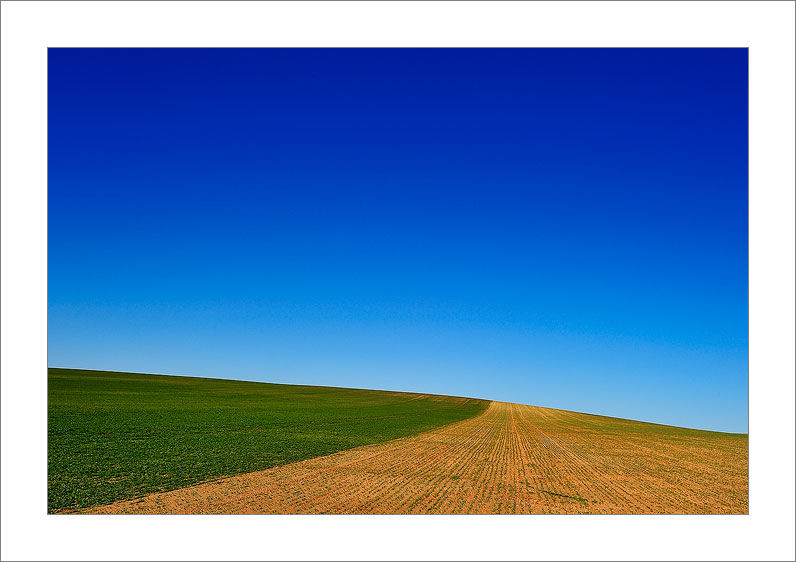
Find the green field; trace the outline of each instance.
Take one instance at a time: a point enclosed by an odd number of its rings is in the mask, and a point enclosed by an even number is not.
[[[310,386],[298,386],[198,378],[49,368],[48,376],[48,512],[54,512],[106,504],[154,492],[170,490],[221,477],[258,470],[417,433],[474,416],[484,410],[488,401],[442,396]]]

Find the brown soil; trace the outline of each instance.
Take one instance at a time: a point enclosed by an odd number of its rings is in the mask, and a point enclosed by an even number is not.
[[[327,456],[87,510],[91,513],[281,513],[699,513],[748,513],[748,439],[744,436],[685,430],[521,405],[494,402],[480,416],[422,434]]]

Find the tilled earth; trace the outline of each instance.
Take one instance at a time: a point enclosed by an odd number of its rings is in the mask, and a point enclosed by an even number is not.
[[[402,513],[459,514],[530,513],[748,513],[748,436],[707,432],[493,401],[484,413],[476,417],[421,434],[242,475],[91,509],[88,513],[218,513],[239,514],[366,513],[375,514]]]

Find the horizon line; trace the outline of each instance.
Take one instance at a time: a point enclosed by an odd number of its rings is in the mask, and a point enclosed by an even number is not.
[[[52,366],[48,365],[48,369],[55,369],[104,373],[120,373],[138,375],[161,376],[237,382],[243,382],[257,384],[263,384],[311,387],[350,390],[359,390],[411,394],[459,398],[492,402],[500,402],[571,413],[603,418],[627,421],[665,427],[731,435],[748,436],[749,432],[730,432],[674,425],[622,417],[591,413],[516,402],[508,402],[486,398],[448,394],[378,388],[346,387],[340,386],[294,383],[260,381],[244,379],[212,377],[170,373],[146,373],[130,371],[117,371],[105,369],[95,369]]]

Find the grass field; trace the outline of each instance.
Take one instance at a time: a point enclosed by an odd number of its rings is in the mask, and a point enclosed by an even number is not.
[[[259,470],[423,432],[477,415],[486,409],[488,402],[475,399],[324,387],[298,386],[154,375],[58,369],[52,368],[48,375],[48,512],[85,508],[170,490],[231,475]]]
[[[98,513],[549,513],[641,514],[646,513],[748,513],[748,435],[708,432],[522,405],[492,402],[483,414],[413,436],[257,472],[95,509]]]

